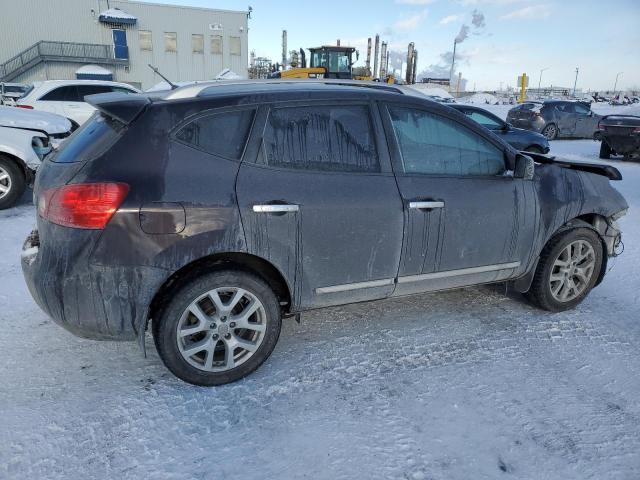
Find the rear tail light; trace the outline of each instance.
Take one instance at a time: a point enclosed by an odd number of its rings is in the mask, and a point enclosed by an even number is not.
[[[67,185],[57,188],[44,191],[38,198],[38,212],[41,217],[52,223],[68,227],[84,229],[104,229],[126,196],[129,190],[129,185],[122,183],[87,183]]]
[[[30,105],[22,104],[17,104],[16,107],[26,109],[34,109],[34,107]]]

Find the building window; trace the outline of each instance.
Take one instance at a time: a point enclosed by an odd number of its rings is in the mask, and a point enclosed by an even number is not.
[[[230,37],[229,38],[229,47],[230,55],[235,55],[240,56],[241,54],[241,38],[232,36]]]
[[[211,40],[210,48],[211,52],[211,54],[222,54],[223,52],[223,43],[222,36],[218,35],[212,35],[210,40]]]
[[[152,32],[150,31],[143,30],[139,30],[139,38],[140,50],[147,51],[152,51]]]
[[[204,36],[201,34],[193,34],[192,37],[192,52],[202,54],[204,51]]]
[[[164,33],[165,45],[165,52],[177,52],[177,33],[173,32],[166,32]]]

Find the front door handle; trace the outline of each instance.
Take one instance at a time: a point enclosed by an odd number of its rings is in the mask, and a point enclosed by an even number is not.
[[[444,208],[444,201],[410,201],[409,204],[409,208],[411,209],[428,210],[440,208]]]
[[[284,213],[295,212],[299,211],[299,205],[291,204],[259,204],[252,207],[253,211],[257,213]]]

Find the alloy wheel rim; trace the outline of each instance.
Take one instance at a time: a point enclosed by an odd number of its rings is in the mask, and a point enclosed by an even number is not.
[[[547,139],[549,139],[553,138],[556,132],[556,130],[555,126],[551,125],[545,127],[545,129],[546,134],[545,135]]]
[[[549,281],[550,290],[554,299],[563,303],[571,301],[580,296],[588,287],[592,278],[596,262],[595,252],[593,247],[589,242],[582,240],[577,240],[570,243],[564,248],[560,252],[553,264]]]
[[[176,334],[178,348],[184,360],[197,369],[209,372],[224,372],[240,366],[251,358],[263,342],[266,332],[267,315],[264,306],[254,294],[244,289],[236,287],[221,287],[209,291],[195,299],[184,311],[177,325]]]
[[[0,167],[0,199],[8,195],[11,189],[12,185],[11,178],[6,170]]]

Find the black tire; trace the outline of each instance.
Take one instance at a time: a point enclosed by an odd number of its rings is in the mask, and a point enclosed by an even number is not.
[[[550,123],[545,126],[542,131],[542,135],[546,137],[549,140],[554,140],[557,138],[558,134],[558,129],[556,125],[552,123]]]
[[[9,208],[13,206],[23,194],[26,188],[26,179],[23,171],[20,167],[14,160],[3,155],[0,155],[0,169],[7,175],[6,179],[0,181],[5,188],[8,187],[8,191],[0,193],[0,210]]]
[[[543,153],[543,149],[535,145],[532,145],[524,149],[525,152],[537,153],[541,154]]]
[[[610,159],[612,153],[611,149],[605,140],[602,140],[601,143],[599,154],[599,158],[602,159]]]
[[[153,318],[152,331],[157,351],[164,364],[174,375],[188,383],[201,386],[212,386],[230,383],[245,377],[254,371],[270,356],[278,340],[281,328],[281,313],[278,300],[268,285],[258,277],[241,271],[221,270],[198,277],[182,286],[167,303],[157,318]],[[241,288],[251,293],[263,304],[266,315],[266,326],[262,342],[255,352],[245,362],[234,368],[220,372],[210,372],[199,369],[187,362],[180,352],[176,332],[183,313],[194,300],[209,291],[222,287],[230,287]]]
[[[558,233],[550,240],[543,250],[529,291],[525,295],[530,302],[543,309],[554,312],[558,312],[572,309],[582,302],[598,281],[603,261],[603,245],[597,233],[589,228],[576,228]],[[550,279],[554,263],[560,254],[568,245],[577,240],[584,240],[592,246],[595,254],[595,264],[591,276],[584,291],[572,300],[564,302],[556,300],[551,292]]]

